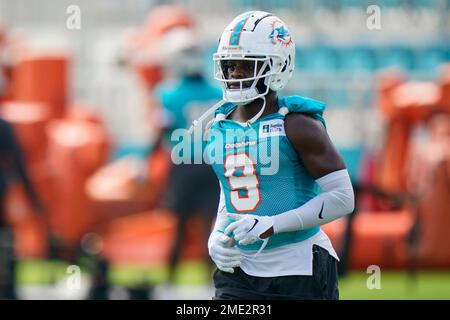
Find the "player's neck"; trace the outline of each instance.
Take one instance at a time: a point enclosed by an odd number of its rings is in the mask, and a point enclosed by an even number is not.
[[[253,118],[261,109],[263,103],[263,99],[257,99],[248,104],[239,106],[234,110],[230,116],[230,119],[240,122],[245,122]],[[265,108],[260,118],[265,116],[271,114],[278,112],[278,105],[276,92],[271,91],[265,96],[266,102]]]

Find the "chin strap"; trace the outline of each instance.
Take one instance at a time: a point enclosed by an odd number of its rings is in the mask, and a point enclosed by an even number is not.
[[[253,123],[260,118],[264,111],[265,110],[266,102],[265,96],[261,96],[263,97],[258,98],[263,100],[263,104],[259,112],[253,117],[249,120],[247,122],[249,125]]]
[[[188,132],[191,136],[192,134],[198,125],[200,124],[209,116],[216,110],[227,102],[223,100],[220,101],[211,107],[196,120],[193,121],[191,126],[188,131]],[[207,125],[207,127],[210,127],[212,123],[213,123],[215,119],[212,119]]]
[[[210,108],[197,119],[193,121],[188,131],[189,134],[192,135],[196,128],[209,116],[215,111],[223,105],[228,102],[224,100],[221,100]],[[261,108],[257,114],[246,122],[249,125],[253,123],[260,118],[264,111],[265,110],[266,102],[265,96],[258,98],[263,100],[263,104]],[[206,140],[208,130],[212,125],[215,121],[222,120],[226,117],[224,114],[218,114],[215,118],[211,119],[207,124],[205,128],[204,137]]]

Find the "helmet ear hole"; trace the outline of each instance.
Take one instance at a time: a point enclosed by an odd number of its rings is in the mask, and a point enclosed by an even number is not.
[[[288,63],[288,62],[286,59],[283,67],[281,71],[282,72],[284,72],[286,70]]]
[[[281,71],[282,72],[284,72],[286,69],[289,64],[290,66],[291,60],[291,55],[288,55],[288,59],[285,60],[285,63]]]

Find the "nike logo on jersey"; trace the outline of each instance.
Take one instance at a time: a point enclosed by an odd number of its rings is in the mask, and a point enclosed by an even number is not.
[[[256,225],[259,221],[259,220],[255,218],[254,221],[255,219],[254,225],[249,229],[247,233],[251,231]]]
[[[320,218],[318,219],[323,219],[322,212],[323,214],[324,203],[323,201],[321,209],[318,216]]]

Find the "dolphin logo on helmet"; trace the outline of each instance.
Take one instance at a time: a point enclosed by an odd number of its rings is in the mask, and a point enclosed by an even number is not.
[[[269,36],[269,37],[272,41],[272,45],[277,43],[277,41],[282,43],[283,45],[287,46],[291,44],[292,40],[291,36],[289,32],[282,22],[278,20],[274,20],[272,24],[273,29]]]

